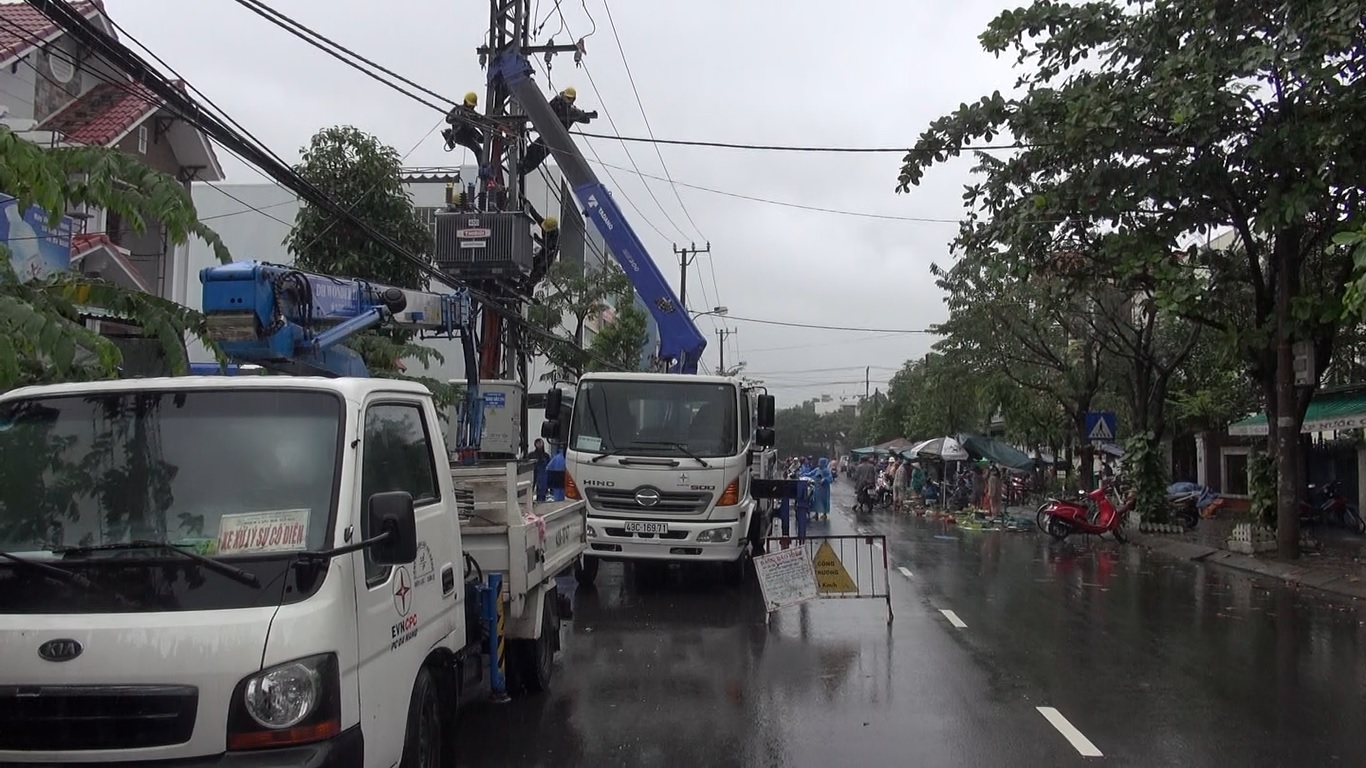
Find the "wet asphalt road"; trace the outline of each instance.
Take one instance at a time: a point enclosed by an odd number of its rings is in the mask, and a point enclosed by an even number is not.
[[[1090,763],[1142,766],[1366,766],[1366,611],[1330,596],[1212,566],[1179,562],[1096,539],[1055,544],[1035,532],[966,532],[933,521],[881,512],[854,520],[847,485],[836,485],[836,514],[810,532],[886,534],[894,621],[889,625],[883,600],[822,601],[783,610],[766,627],[757,585],[729,589],[710,571],[672,571],[661,581],[605,564],[595,589],[578,588],[551,692],[501,705],[476,703],[460,713],[461,763],[494,766],[1063,766]]]

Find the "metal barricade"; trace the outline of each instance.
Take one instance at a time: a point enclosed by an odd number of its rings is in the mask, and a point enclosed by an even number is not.
[[[786,605],[808,599],[882,599],[885,603],[890,624],[894,618],[890,595],[890,567],[885,536],[876,534],[853,534],[845,535],[807,536],[800,538],[788,536],[767,537],[765,552],[772,554],[797,549],[804,550],[806,562],[811,563],[815,578],[814,594],[809,593],[802,597],[790,594]],[[769,605],[769,613],[776,609],[779,605]]]

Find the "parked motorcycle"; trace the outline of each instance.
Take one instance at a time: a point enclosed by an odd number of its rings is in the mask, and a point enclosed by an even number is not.
[[[1344,527],[1359,535],[1366,534],[1366,522],[1355,505],[1350,503],[1340,491],[1341,481],[1333,480],[1319,488],[1312,484],[1308,486],[1309,500],[1300,502],[1300,520],[1308,524],[1327,523]]]
[[[1216,495],[1206,487],[1191,483],[1177,483],[1168,486],[1168,512],[1170,519],[1189,530],[1197,526],[1201,517],[1200,510],[1214,502]]]
[[[1110,493],[1114,488],[1114,484],[1103,482],[1100,487],[1084,495],[1083,499],[1075,501],[1050,499],[1040,506],[1036,514],[1036,523],[1040,529],[1060,541],[1075,533],[1100,536],[1110,532],[1121,544],[1128,540],[1123,528],[1124,522],[1134,503],[1134,494],[1130,491],[1123,500],[1111,500]]]

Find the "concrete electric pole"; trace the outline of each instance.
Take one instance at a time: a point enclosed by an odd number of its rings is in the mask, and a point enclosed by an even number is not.
[[[687,278],[688,268],[699,253],[710,253],[710,246],[708,242],[703,249],[698,249],[693,243],[688,247],[680,248],[675,245],[674,252],[679,258],[680,270],[679,302],[684,311],[687,311]]]
[[[725,370],[725,340],[736,331],[732,329],[718,329],[715,331],[719,341],[718,347],[719,357],[718,374]]]

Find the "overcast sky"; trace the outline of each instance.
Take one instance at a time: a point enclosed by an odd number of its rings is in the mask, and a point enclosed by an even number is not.
[[[548,18],[539,40],[566,43],[587,35],[585,68],[576,70],[570,56],[559,56],[551,73],[553,87],[576,86],[580,106],[603,115],[588,130],[627,136],[649,136],[641,106],[656,137],[745,143],[834,146],[906,146],[934,118],[996,89],[1008,91],[1014,79],[1007,62],[982,53],[976,37],[1008,3],[997,0],[859,1],[857,13],[841,13],[846,6],[809,0],[690,0],[685,3],[621,0],[562,0],[566,32],[550,0],[533,0],[537,21]],[[713,253],[699,257],[689,276],[689,304],[696,310],[724,304],[736,318],[886,329],[921,329],[946,317],[941,295],[927,271],[932,261],[947,262],[947,244],[955,234],[969,161],[962,159],[932,171],[925,185],[908,195],[893,194],[900,154],[787,153],[665,146],[657,148],[678,187],[635,174],[667,175],[653,145],[587,139],[607,168],[597,166],[656,261],[675,282],[679,270],[671,245],[710,241]],[[443,151],[436,112],[359,74],[229,0],[106,0],[111,17],[271,148],[291,162],[316,129],[335,124],[355,124],[407,154],[407,165],[457,165],[466,159]],[[485,86],[474,48],[483,42],[489,6],[478,0],[275,0],[271,6],[397,72],[451,98]],[[733,319],[724,321],[735,332],[726,343],[726,361],[745,360],[750,374],[765,380],[786,406],[813,396],[862,394],[866,365],[876,389],[907,359],[922,356],[934,338],[923,335],[794,329]],[[946,219],[949,223],[871,218],[814,211],[702,191],[682,184],[800,206],[921,219]],[[221,152],[230,183],[262,179],[239,160]],[[716,365],[719,319],[701,318],[710,366]],[[610,7],[626,62],[612,33],[606,8]]]

